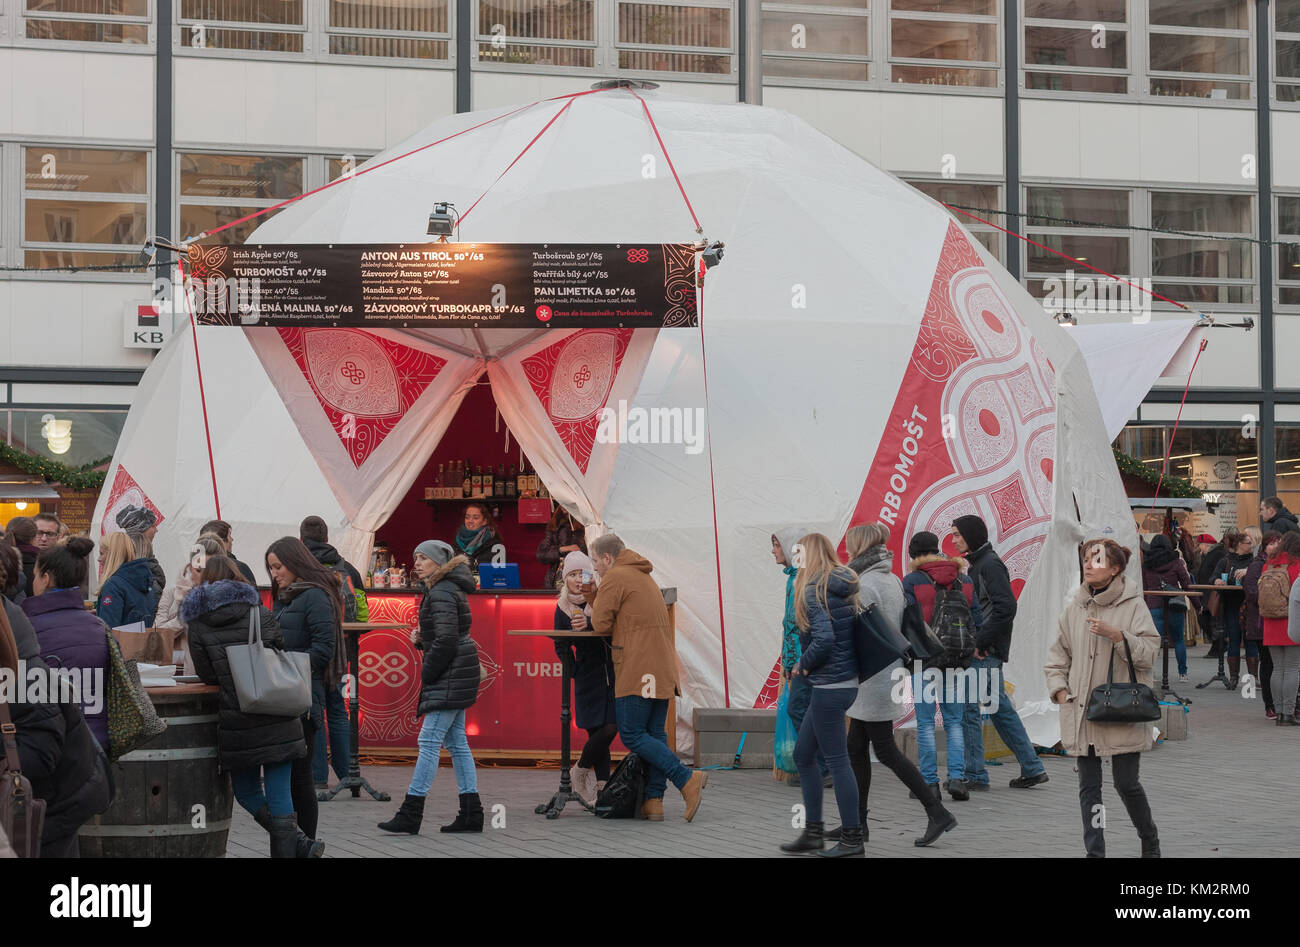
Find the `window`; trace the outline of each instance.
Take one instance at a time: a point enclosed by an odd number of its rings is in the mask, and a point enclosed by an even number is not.
[[[350,176],[354,172],[359,169],[370,156],[345,155],[340,157],[326,157],[326,183],[332,182],[342,177]]]
[[[1150,91],[1152,95],[1208,98],[1220,100],[1251,98],[1251,5],[1248,0],[1149,0],[1149,32],[1148,43]]]
[[[824,3],[809,0],[802,3],[763,3],[762,39],[764,76],[860,81],[865,82],[870,78],[869,0],[828,0]]]
[[[1275,57],[1274,68],[1276,79],[1275,94],[1278,101],[1289,102],[1300,102],[1300,0],[1273,0]]]
[[[1129,42],[1125,0],[1024,0],[1024,51],[1025,85],[1026,89],[1109,94],[1128,93]]]
[[[1276,490],[1287,507],[1293,510],[1300,509],[1300,498],[1287,497],[1285,493],[1300,491],[1300,427],[1285,427],[1278,425],[1275,429],[1275,464]]]
[[[150,19],[149,0],[24,0],[24,31],[27,39],[83,43],[109,43],[139,45],[148,45]]]
[[[7,444],[31,454],[48,458],[73,467],[103,460],[113,455],[127,418],[127,408],[90,409],[81,407],[71,409],[61,408],[15,407],[0,409],[0,421],[7,422]],[[60,421],[70,421],[70,444],[63,453],[55,454],[43,434],[44,418],[52,414]]]
[[[149,153],[141,151],[26,146],[24,152],[22,244],[26,268],[99,266],[138,262],[138,252],[147,236],[149,213]]]
[[[186,48],[299,53],[303,52],[306,24],[303,0],[180,0],[178,21],[181,28],[181,46]]]
[[[1001,205],[1001,188],[998,184],[958,183],[950,181],[918,180],[908,180],[907,183],[941,203],[956,206],[985,220],[1000,224],[1000,216],[994,213]],[[958,211],[951,211],[956,220],[972,233],[1001,263],[1004,259],[1002,250],[1003,234],[994,228],[978,222]]]
[[[448,60],[451,38],[449,16],[449,0],[408,0],[402,3],[384,3],[371,0],[328,0],[328,47],[330,55],[433,60]]]
[[[1223,236],[1202,238],[1154,233],[1150,235],[1151,271],[1155,291],[1176,300],[1201,304],[1231,303],[1244,304],[1254,303],[1253,245],[1247,240],[1224,239],[1232,235],[1250,236],[1253,232],[1253,198],[1248,194],[1217,194],[1174,192],[1151,192],[1151,226],[1161,229],[1210,233]]]
[[[232,222],[256,211],[303,193],[305,160],[300,157],[245,155],[221,155],[185,153],[178,156],[179,172],[180,233],[189,238]],[[216,235],[215,239],[224,244],[242,244],[255,229],[272,215],[267,214],[239,224]]]
[[[592,68],[595,64],[596,34],[594,0],[479,0],[475,43],[480,64],[512,65],[521,64],[560,67]]]
[[[733,70],[732,16],[730,3],[719,6],[632,2],[616,0],[616,32],[617,64],[620,69],[663,71],[684,73],[729,75]]]
[[[997,0],[891,0],[889,29],[890,82],[951,86],[994,87],[998,85],[999,46]]]
[[[1026,238],[1118,276],[1129,277],[1133,271],[1131,239],[1131,196],[1128,190],[1075,187],[1031,186],[1026,188]],[[1063,281],[1067,306],[1084,311],[1121,298],[1129,300],[1128,287],[1085,268],[1076,268],[1072,262],[1038,246],[1025,242],[1027,287],[1032,295],[1046,301],[1050,295],[1061,296],[1062,292],[1044,284],[1047,279]],[[1092,286],[1094,294],[1075,303],[1086,285]]]
[[[1278,302],[1283,305],[1300,305],[1300,196],[1278,197],[1276,233],[1279,242],[1277,278],[1278,284]]]

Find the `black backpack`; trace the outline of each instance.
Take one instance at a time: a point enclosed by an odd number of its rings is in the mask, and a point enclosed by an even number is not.
[[[976,633],[972,610],[962,590],[960,581],[950,586],[936,586],[935,596],[930,623],[932,631],[943,647],[943,653],[934,658],[932,666],[941,669],[957,668],[964,669],[969,666],[976,647]]]
[[[636,753],[629,752],[619,764],[596,799],[595,812],[597,817],[611,819],[636,818],[643,804],[646,780],[645,765]]]

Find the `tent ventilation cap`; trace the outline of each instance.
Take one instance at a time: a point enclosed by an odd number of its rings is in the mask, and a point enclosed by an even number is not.
[[[598,90],[622,88],[649,90],[658,89],[659,83],[645,80],[621,79],[608,79],[595,82],[591,85],[591,90]]]

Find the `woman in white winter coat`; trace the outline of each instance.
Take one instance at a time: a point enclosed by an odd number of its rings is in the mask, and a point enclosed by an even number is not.
[[[1107,681],[1112,658],[1115,682],[1130,682],[1130,657],[1137,682],[1152,686],[1152,666],[1160,645],[1160,638],[1144,600],[1141,583],[1130,582],[1123,573],[1131,555],[1130,550],[1109,539],[1083,543],[1084,582],[1075,590],[1058,622],[1058,632],[1045,668],[1049,696],[1059,709],[1062,748],[1077,761],[1085,848],[1088,857],[1105,857],[1104,816],[1101,793],[1102,759],[1111,758],[1114,785],[1139,835],[1142,857],[1160,858],[1159,838],[1145,791],[1139,781],[1140,753],[1153,747],[1152,723],[1091,722],[1086,715],[1092,690]]]

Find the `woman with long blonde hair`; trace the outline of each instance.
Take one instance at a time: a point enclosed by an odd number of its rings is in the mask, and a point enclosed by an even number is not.
[[[788,853],[817,852],[829,857],[865,855],[856,781],[849,763],[846,743],[845,714],[858,695],[858,665],[852,634],[859,609],[857,574],[840,562],[832,542],[823,534],[812,532],[798,541],[804,558],[795,585],[795,609],[802,647],[801,656],[791,675],[805,675],[813,690],[809,708],[801,724],[794,755],[799,772],[806,817],[805,829],[797,840],[782,844],[781,849]],[[830,771],[842,825],[839,843],[831,850],[825,850],[824,823],[822,819],[823,788],[816,757],[820,750]]]
[[[140,622],[151,628],[156,613],[158,596],[153,584],[153,577],[147,560],[139,556],[136,545],[128,534],[121,532],[110,533],[101,543],[100,574],[100,586],[95,609],[97,615],[111,627],[119,627]]]

